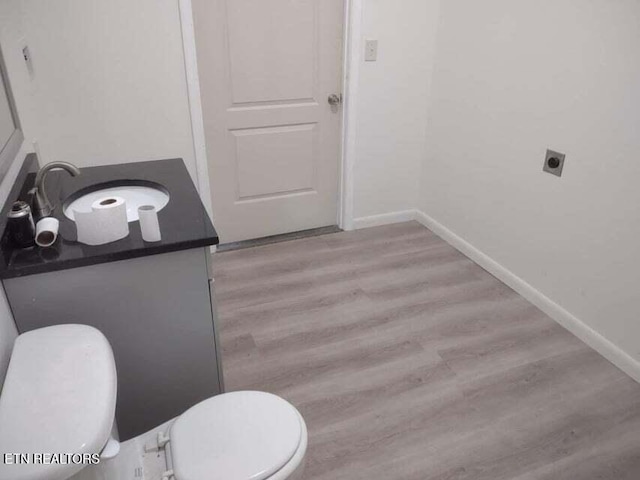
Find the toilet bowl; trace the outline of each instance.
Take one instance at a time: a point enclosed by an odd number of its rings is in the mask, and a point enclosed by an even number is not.
[[[90,455],[102,452],[110,437],[115,414],[116,374],[112,350],[106,338],[95,328],[82,325],[60,325],[25,333],[16,340],[0,398],[0,453],[12,453],[9,461],[0,462],[0,480],[13,480],[120,479],[122,475],[104,472],[128,471],[128,465],[117,465],[120,456],[94,465],[96,457]],[[298,480],[302,475],[307,444],[307,430],[304,420],[295,407],[280,397],[265,392],[232,392],[209,398],[192,407],[181,415],[149,433],[124,443],[143,446],[135,475],[136,480],[211,480],[217,478],[228,480]],[[63,461],[52,462],[50,457],[33,457],[37,454],[74,454]],[[142,468],[150,457],[156,464],[155,470]]]

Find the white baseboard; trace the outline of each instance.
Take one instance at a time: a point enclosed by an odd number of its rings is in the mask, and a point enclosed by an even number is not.
[[[493,275],[509,286],[548,315],[554,320],[627,374],[640,383],[640,363],[628,354],[561,306],[506,268],[431,217],[420,211],[415,211],[415,219]]]
[[[359,229],[373,227],[416,220],[417,210],[407,210],[405,211],[401,211],[365,217],[361,217],[353,219],[353,229]]]

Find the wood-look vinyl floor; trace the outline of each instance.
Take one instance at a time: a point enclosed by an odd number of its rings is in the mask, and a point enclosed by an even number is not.
[[[419,224],[409,223],[334,234],[213,255],[227,390],[254,389],[276,393],[296,405],[305,418],[310,432],[305,479],[456,480],[640,480],[640,386],[502,283]]]

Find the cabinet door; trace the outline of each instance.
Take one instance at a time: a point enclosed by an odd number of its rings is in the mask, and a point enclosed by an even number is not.
[[[220,394],[225,392],[223,367],[222,360],[222,349],[220,341],[220,335],[219,331],[220,325],[217,312],[215,297],[215,282],[213,272],[213,265],[211,257],[213,252],[207,248],[206,252],[207,262],[206,261],[208,275],[211,309],[214,328],[214,335],[216,347],[216,353],[218,374],[220,390]]]
[[[219,324],[217,311],[215,301],[215,286],[214,279],[209,279],[209,285],[211,300],[211,305],[214,328],[214,334],[217,357],[216,355],[219,383],[220,389],[220,393],[225,393],[223,365],[222,360],[222,348],[220,343]]]
[[[207,268],[208,252],[203,248],[5,280],[5,289],[20,332],[57,324],[77,323],[91,325],[102,331],[109,340],[114,351],[118,372],[117,421],[122,440],[138,435],[182,413],[194,404],[220,392],[213,318]]]

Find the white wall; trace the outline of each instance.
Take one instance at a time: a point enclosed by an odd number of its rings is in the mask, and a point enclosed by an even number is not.
[[[17,337],[17,330],[5,294],[4,289],[0,287],[0,391],[1,391],[13,347],[14,342]]]
[[[195,181],[196,172],[180,22],[178,0],[22,0],[24,19],[34,65],[33,89],[36,99],[38,128],[34,135],[39,144],[41,163],[56,160],[70,161],[80,166],[108,164],[182,156]]]
[[[21,43],[24,33],[21,19],[20,0],[3,0],[0,4],[0,43],[16,103],[19,109],[23,112],[25,118],[21,115],[22,128],[28,128],[30,105],[30,100],[26,80],[26,71],[23,67],[21,55]],[[17,332],[9,306],[2,288],[0,286],[0,389],[3,382],[11,351]],[[26,154],[26,149],[24,145],[22,150],[0,184],[0,205],[4,204],[16,178]]]
[[[358,62],[359,76],[355,132],[356,136],[354,163],[354,218],[367,217],[415,208],[417,201],[421,164],[424,155],[427,113],[426,107],[434,55],[438,0],[363,0],[362,37],[379,40],[378,62],[364,62],[362,49],[354,53],[353,61]]]
[[[538,1],[486,0],[448,0],[442,3],[428,137],[429,153],[424,164],[420,206],[425,213],[518,276],[635,359],[640,362],[640,213],[640,55],[640,3],[634,0],[580,2],[573,0]],[[547,146],[568,154],[562,179],[541,172]]]
[[[177,0],[102,1],[98,0],[1,0],[0,5],[0,40],[26,141],[19,157],[0,185],[0,205],[5,201],[26,153],[32,149],[31,141],[39,142],[40,163],[56,160],[65,160],[84,166],[182,156],[195,181],[196,172],[179,12]],[[0,386],[17,332],[4,292],[0,288]],[[35,74],[31,79],[22,57],[22,47],[28,43],[32,55]]]
[[[30,138],[38,142],[41,161],[65,160],[84,166],[182,156],[195,180],[195,158],[183,53],[178,0],[55,0],[23,0],[24,23],[36,73],[30,85],[35,96],[36,128]],[[356,53],[360,71],[354,163],[354,217],[368,217],[412,208],[416,206],[421,165],[424,155],[427,112],[425,107],[433,63],[438,0],[353,0],[363,3],[363,35],[380,41],[379,61],[374,63],[363,63],[361,50]]]

